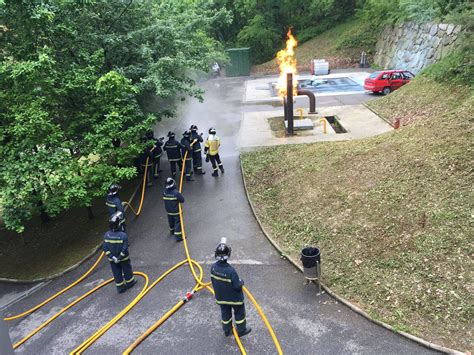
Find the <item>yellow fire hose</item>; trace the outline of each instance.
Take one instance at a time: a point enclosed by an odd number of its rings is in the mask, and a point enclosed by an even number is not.
[[[128,201],[123,203],[123,204],[128,206],[135,215],[138,216],[141,212],[144,200],[146,184],[146,180],[148,167],[149,157],[147,157],[145,164],[145,169],[142,183],[141,198],[138,209],[136,211],[131,205],[131,200]]]
[[[111,320],[104,326],[92,335],[80,345],[69,354],[73,355],[80,354],[84,351],[109,329],[116,323],[127,313],[149,292],[160,282],[167,276],[181,266],[188,262],[187,260],[184,260],[179,263],[175,265],[164,273],[147,288],[142,291],[134,300],[115,317]],[[196,262],[195,262],[200,270],[201,277],[202,279],[203,273],[201,266]]]
[[[37,310],[67,291],[85,279],[97,266],[104,256],[104,252],[102,252],[96,261],[86,273],[84,273],[81,277],[65,288],[61,290],[41,303],[32,308],[21,313],[16,315],[4,318],[4,321],[12,321],[23,317]],[[145,193],[145,188],[146,176],[148,165],[148,158],[147,158],[144,177],[142,184],[142,192],[140,204],[137,212],[135,212],[133,208],[130,204],[131,203],[131,199],[127,202],[123,203],[129,206],[135,215],[140,214],[142,207],[144,199]]]
[[[264,322],[270,334],[279,354],[283,354],[281,347],[277,338],[271,326],[262,310],[250,292],[245,286],[243,289],[249,297],[249,298],[255,306],[260,316]],[[184,225],[184,221],[182,209],[181,204],[179,204],[180,219],[183,241],[185,248],[186,254],[188,261],[192,260],[188,249],[186,235]],[[198,279],[194,269],[189,261],[189,265],[194,277],[200,286],[207,287],[210,289],[209,286],[212,282],[203,283]],[[244,355],[245,351],[242,345],[234,327],[233,332],[238,344],[241,351]],[[184,163],[181,171],[179,191],[182,191],[184,172]],[[187,156],[188,152],[186,150],[183,161]]]
[[[95,287],[91,290],[87,292],[69,304],[51,317],[41,325],[31,332],[26,336],[18,342],[13,345],[14,350],[24,343],[49,324],[69,309],[93,293],[110,283],[115,279],[112,278],[103,282],[99,285]],[[148,276],[141,272],[134,272],[134,275],[142,276],[145,280],[145,284],[142,290],[139,295],[145,291],[148,285]],[[131,302],[133,303],[136,298]]]
[[[88,348],[108,330],[114,325],[138,303],[148,292],[172,272],[184,264],[188,264],[196,281],[196,285],[192,290],[191,294],[198,292],[205,288],[214,294],[213,290],[210,286],[211,282],[206,283],[202,282],[203,272],[201,265],[196,261],[191,259],[187,243],[184,225],[183,210],[179,204],[180,220],[182,228],[183,238],[187,259],[177,264],[168,270],[163,274],[148,287],[149,280],[147,275],[141,272],[134,272],[135,275],[144,277],[145,283],[139,294],[120,312],[112,319],[75,349],[70,353],[75,355],[80,354]],[[102,283],[78,298],[59,311],[40,326],[34,330],[14,345],[14,349],[17,348],[69,309],[82,300],[113,281],[113,278]],[[14,320],[27,315],[37,310],[67,291],[85,279],[97,266],[104,256],[103,251],[90,269],[78,279],[70,285],[36,306],[20,314],[5,318],[6,321]],[[188,301],[188,299],[182,299],[133,343],[123,354],[129,354],[147,337]],[[281,348],[274,332],[266,317],[256,301],[247,288],[243,287],[244,290],[257,309],[258,312],[268,329],[277,349],[279,354],[283,354]],[[129,206],[135,215],[140,215],[144,200],[148,162],[149,158],[147,158],[143,182],[142,183],[142,194],[139,206],[136,212],[128,201],[124,203]],[[240,350],[245,355],[246,353],[239,338],[235,327],[233,327],[233,333]],[[183,161],[183,165],[180,178],[180,191],[182,191],[184,172],[184,164],[188,153],[186,151]],[[198,276],[194,268],[197,267],[200,275]]]
[[[79,283],[87,277],[95,268],[104,256],[104,252],[102,252],[99,257],[89,270],[78,279],[68,286],[34,307],[28,310],[16,315],[4,318],[5,321],[10,321],[18,319],[32,313],[45,305],[70,289]]]
[[[202,282],[202,276],[198,277],[193,265],[197,265],[202,274],[202,268],[195,260],[191,259],[187,243],[183,213],[181,205],[179,203],[179,213],[183,240],[188,264],[193,275],[199,287],[196,291],[206,287],[210,292],[214,294],[213,290],[210,286],[211,282],[206,283]],[[161,325],[183,305],[185,301],[181,300],[161,318],[135,341],[123,354],[129,354],[148,336]],[[281,347],[275,334],[271,326],[262,310],[247,288],[243,287],[244,290],[257,309],[257,311],[267,327],[279,354],[283,354]],[[247,354],[241,342],[235,327],[233,327],[233,333],[240,350],[243,355]],[[185,162],[188,152],[186,152],[183,159],[183,163],[181,171],[180,180],[179,191],[182,191],[184,173],[185,169]]]

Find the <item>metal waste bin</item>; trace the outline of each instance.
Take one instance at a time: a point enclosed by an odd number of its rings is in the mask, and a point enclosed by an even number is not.
[[[301,252],[301,256],[300,260],[302,261],[303,267],[304,276],[308,282],[315,282],[318,284],[319,292],[321,292],[321,286],[320,282],[321,274],[321,255],[319,247],[305,247]]]

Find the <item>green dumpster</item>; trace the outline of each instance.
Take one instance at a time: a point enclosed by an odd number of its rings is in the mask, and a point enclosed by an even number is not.
[[[226,67],[226,77],[246,76],[250,76],[250,48],[232,48],[227,50],[230,59],[230,63]]]

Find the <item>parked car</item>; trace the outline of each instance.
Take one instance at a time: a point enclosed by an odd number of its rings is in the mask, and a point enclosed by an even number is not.
[[[404,85],[414,78],[414,74],[409,71],[403,70],[387,70],[383,71],[377,71],[373,73],[365,80],[364,85],[364,89],[374,92],[381,92],[386,95]]]

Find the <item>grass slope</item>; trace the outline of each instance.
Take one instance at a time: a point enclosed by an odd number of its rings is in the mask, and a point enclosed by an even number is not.
[[[310,68],[310,60],[323,58],[330,62],[330,68],[345,68],[357,66],[362,51],[369,53],[369,60],[371,59],[370,54],[374,51],[376,38],[361,22],[362,21],[354,18],[349,21],[339,24],[308,41],[298,45],[295,50],[299,71],[308,71]],[[278,73],[278,66],[276,60],[274,59],[265,63],[253,66],[252,73]],[[296,36],[297,41],[299,36]]]
[[[473,288],[472,278],[473,232],[473,119],[474,95],[464,88],[443,86],[425,79],[418,79],[396,92],[370,104],[390,119],[403,115],[403,122],[412,124],[384,135],[365,140],[279,147],[243,154],[242,159],[251,198],[263,223],[287,253],[297,256],[302,247],[307,244],[318,245],[322,251],[323,272],[326,283],[338,293],[359,305],[373,316],[401,329],[437,343],[463,350],[472,350]]]

